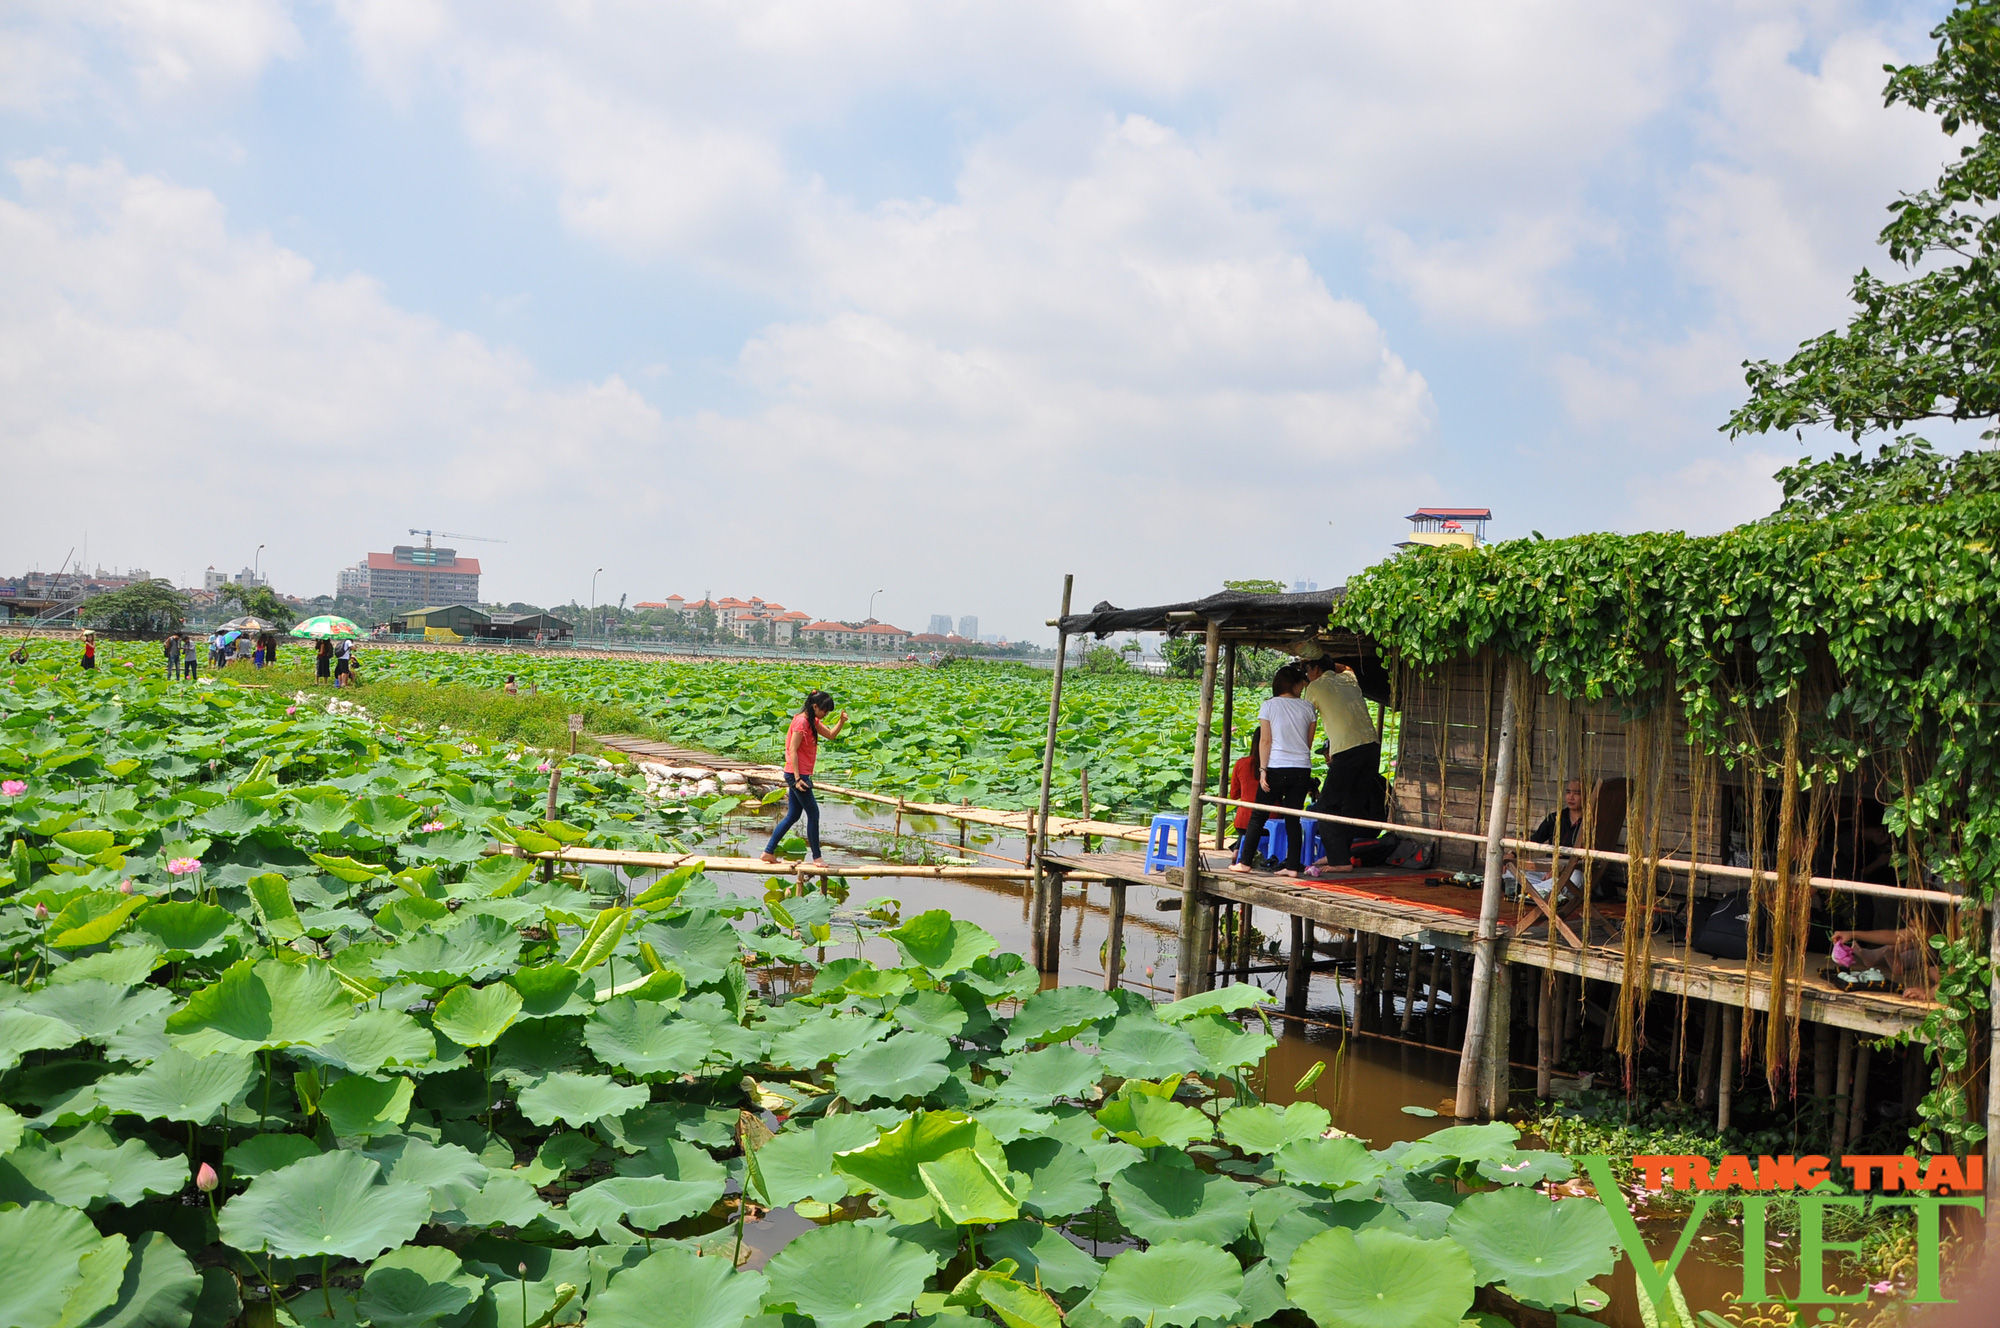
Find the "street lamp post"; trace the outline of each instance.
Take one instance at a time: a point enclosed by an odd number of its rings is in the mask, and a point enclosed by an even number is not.
[[[589,611],[595,613],[596,604],[595,597],[595,585],[597,577],[604,569],[600,567],[593,574],[591,586]]]
[[[259,544],[253,562],[253,583],[261,581],[261,552],[265,545]]]
[[[865,621],[871,623],[874,621],[873,617],[872,606],[874,597],[885,592],[878,588],[876,591],[872,592],[868,604],[868,610]]]

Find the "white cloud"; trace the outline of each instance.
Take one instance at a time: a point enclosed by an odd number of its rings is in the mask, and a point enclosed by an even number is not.
[[[230,92],[258,76],[271,62],[297,56],[303,43],[283,0],[18,0],[0,20],[0,106],[49,115],[78,99],[96,99],[122,117],[135,113],[135,102]],[[100,43],[116,54],[109,62],[97,59]]]
[[[1488,234],[1472,238],[1448,238],[1422,244],[1394,227],[1379,228],[1373,240],[1376,274],[1407,289],[1427,320],[1463,331],[1509,330],[1535,326],[1553,317],[1582,313],[1589,307],[1581,293],[1565,283],[1560,274],[1581,247],[1603,247],[1615,240],[1615,229],[1603,221],[1553,214],[1505,222]]]

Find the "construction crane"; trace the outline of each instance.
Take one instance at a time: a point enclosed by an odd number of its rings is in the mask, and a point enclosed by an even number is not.
[[[425,538],[425,552],[432,551],[432,537],[436,536],[450,539],[469,540],[476,542],[503,543],[508,541],[486,537],[480,537],[462,533],[413,528],[409,528],[408,533],[412,535],[422,534]]]

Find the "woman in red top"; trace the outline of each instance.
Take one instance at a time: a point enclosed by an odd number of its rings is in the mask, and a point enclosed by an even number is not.
[[[1236,761],[1232,769],[1230,798],[1237,801],[1254,802],[1264,801],[1260,788],[1261,771],[1258,764],[1261,751],[1261,743],[1252,741],[1249,753]],[[1234,826],[1238,834],[1235,857],[1236,862],[1250,861],[1259,846],[1251,843],[1246,847],[1244,832],[1248,829],[1253,813],[1247,807],[1235,808]]]
[[[847,719],[845,711],[829,726],[824,718],[832,712],[834,703],[830,695],[816,689],[808,694],[802,711],[793,718],[787,735],[784,774],[788,795],[786,814],[774,829],[762,857],[764,863],[777,863],[776,849],[786,834],[803,814],[806,821],[810,860],[813,865],[825,866],[819,838],[819,809],[813,789],[812,779],[820,737],[837,738]]]
[[[86,631],[83,636],[82,641],[83,650],[82,657],[82,668],[86,670],[94,670],[96,666],[96,642],[94,632]]]

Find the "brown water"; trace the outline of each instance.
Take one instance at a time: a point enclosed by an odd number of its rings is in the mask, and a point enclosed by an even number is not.
[[[1266,1099],[1282,1103],[1304,1096],[1328,1108],[1337,1126],[1379,1148],[1450,1125],[1459,1059],[1450,1051],[1357,1032],[1346,1026],[1354,995],[1348,979],[1315,973],[1307,1005],[1313,1024],[1274,1017],[1271,1031],[1279,1037],[1256,1086]],[[933,860],[951,855],[994,866],[1019,864],[1026,858],[1024,838],[989,828],[958,823],[904,815],[897,840],[893,808],[823,800],[822,840],[831,861],[910,857],[928,839]],[[912,877],[855,880],[844,912],[858,912],[873,898],[894,897],[907,916],[938,907],[993,933],[1003,950],[1026,954],[1029,948],[1027,887],[998,881],[949,881]],[[1166,1001],[1173,993],[1179,913],[1157,910],[1156,901],[1180,896],[1163,883],[1152,887],[1128,886],[1124,985]],[[1676,1275],[1693,1309],[1723,1309],[1726,1293],[1740,1291],[1740,1231],[1710,1217]],[[1072,889],[1065,894],[1059,981],[1102,987],[1109,892]],[[784,1209],[750,1226],[748,1263],[756,1267],[813,1223]],[[1622,1259],[1604,1286],[1613,1302],[1598,1318],[1619,1328],[1644,1328],[1630,1262]],[[886,964],[900,961],[893,944],[873,934],[842,929],[824,951],[827,957],[858,954]],[[742,818],[703,847],[736,846],[760,852],[772,817]],[[1657,1259],[1669,1257],[1681,1230],[1681,1221],[1663,1214],[1651,1220],[1640,1213],[1641,1227]],[[1792,1285],[1789,1242],[1769,1250],[1771,1286]],[[1256,910],[1251,923],[1265,936],[1288,936],[1288,921],[1276,912]],[[765,878],[720,875],[725,890],[760,898]],[[1327,1064],[1316,1084],[1301,1095],[1293,1087],[1315,1064]],[[1256,974],[1251,980],[1282,996],[1282,975]],[[1405,1106],[1436,1112],[1435,1116],[1412,1115]]]

